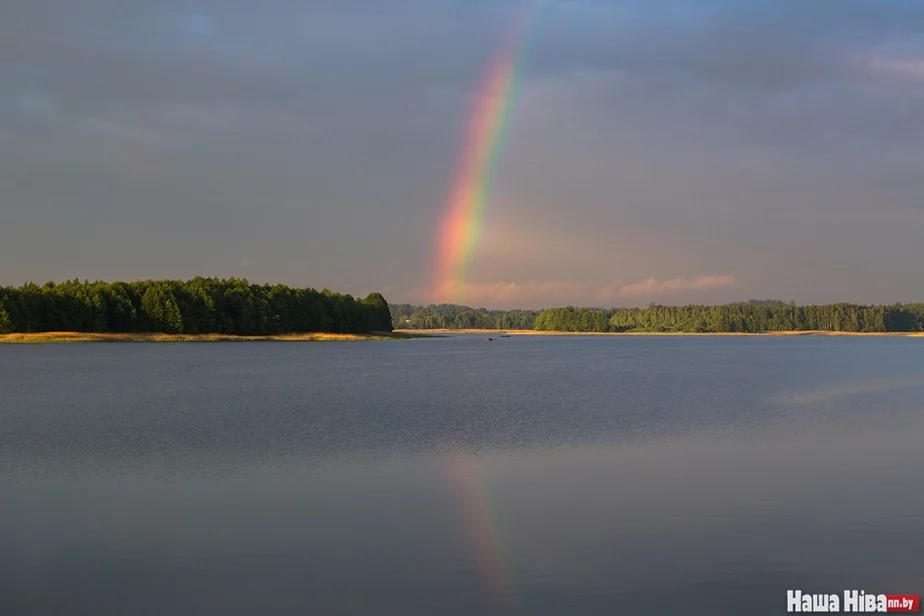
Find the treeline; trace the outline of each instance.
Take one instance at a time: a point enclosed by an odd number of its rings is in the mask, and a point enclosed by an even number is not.
[[[397,329],[481,329],[514,330],[533,329],[538,312],[525,310],[510,310],[510,311],[479,309],[451,304],[424,306],[415,306],[408,304],[390,305],[393,326]]]
[[[291,288],[284,285],[259,285],[235,278],[225,280],[198,277],[187,281],[153,280],[114,283],[69,281],[58,284],[50,282],[41,286],[31,283],[18,288],[0,287],[0,333],[20,333],[62,331],[93,332],[148,332],[198,334],[214,333],[232,335],[268,335],[303,332],[362,333],[393,330],[387,301],[379,294],[373,293],[362,299],[326,290],[319,291],[309,288]]]
[[[625,308],[609,310],[599,310],[576,308],[560,308],[543,311],[536,319],[535,329],[553,331],[596,332],[625,332],[629,331],[722,333],[727,332],[805,331],[884,332],[907,332],[924,330],[924,304],[881,306],[865,306],[845,303],[825,305],[765,304],[746,303],[718,306],[666,306],[654,305],[647,308]]]
[[[392,306],[393,326],[404,329],[425,329],[440,328],[529,329],[545,331],[586,332],[691,332],[707,333],[786,331],[905,332],[924,331],[924,304],[903,304],[871,306],[842,303],[837,304],[801,306],[774,300],[751,300],[747,302],[714,306],[691,305],[687,306],[663,306],[653,304],[646,308],[618,308],[608,309],[564,307],[535,312],[529,311],[492,311],[452,305],[430,306]]]

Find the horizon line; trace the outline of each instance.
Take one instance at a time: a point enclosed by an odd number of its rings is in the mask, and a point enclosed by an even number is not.
[[[897,301],[882,303],[870,303],[847,301],[800,303],[793,300],[788,301],[768,299],[759,300],[752,299],[718,303],[682,303],[664,304],[656,302],[650,302],[645,306],[596,306],[571,304],[563,305],[547,305],[541,308],[490,308],[486,306],[474,306],[465,304],[447,303],[432,303],[424,304],[409,302],[396,302],[388,301],[388,306],[410,306],[414,308],[424,308],[450,306],[475,310],[499,311],[508,312],[514,311],[533,312],[540,312],[545,310],[562,309],[566,308],[592,310],[637,309],[647,309],[651,307],[686,307],[691,306],[704,307],[719,307],[723,306],[781,304],[794,307],[846,305],[851,306],[876,307],[902,306],[924,304],[924,299],[909,302]]]

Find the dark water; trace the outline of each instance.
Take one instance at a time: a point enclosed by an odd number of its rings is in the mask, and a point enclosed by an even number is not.
[[[104,344],[0,346],[0,614],[784,614],[787,588],[815,592],[924,593],[924,339],[886,338],[517,337],[493,342],[465,336],[446,339],[359,343]]]

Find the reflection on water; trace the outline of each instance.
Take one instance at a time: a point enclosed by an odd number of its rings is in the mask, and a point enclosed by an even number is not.
[[[0,349],[1,384],[10,393],[0,420],[0,614],[90,613],[469,614],[783,614],[786,589],[921,593],[924,576],[924,496],[918,488],[924,468],[920,346],[898,340],[608,339],[515,339],[487,350],[479,339],[455,338],[394,344],[97,346]]]
[[[785,392],[774,397],[775,401],[781,404],[808,405],[837,398],[862,394],[866,394],[895,389],[919,387],[924,387],[924,378],[878,378],[847,381],[833,386],[820,387],[804,391],[794,392]]]

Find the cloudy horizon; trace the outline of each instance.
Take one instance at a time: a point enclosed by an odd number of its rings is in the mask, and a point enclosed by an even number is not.
[[[485,73],[524,10],[535,10],[520,68],[520,89],[472,258],[457,303],[494,308],[720,303],[765,297],[801,303],[905,303],[924,300],[924,149],[924,4],[912,1],[666,1],[662,2],[394,0],[386,11],[368,0],[269,3],[260,10],[240,0],[85,2],[78,6],[58,0],[11,0],[0,11],[0,286],[76,278],[123,280],[215,276],[330,289],[359,296],[378,290],[393,304],[437,302],[433,284],[439,228],[460,155],[469,114]]]

